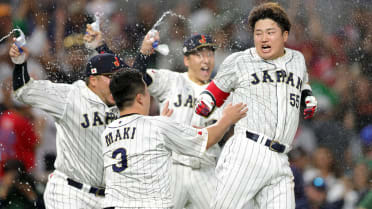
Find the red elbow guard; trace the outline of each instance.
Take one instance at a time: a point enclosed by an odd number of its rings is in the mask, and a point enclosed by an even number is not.
[[[215,85],[214,81],[213,81],[207,86],[206,90],[208,90],[214,97],[216,102],[216,106],[219,107],[223,104],[225,100],[230,94],[230,93],[225,92],[221,90]]]

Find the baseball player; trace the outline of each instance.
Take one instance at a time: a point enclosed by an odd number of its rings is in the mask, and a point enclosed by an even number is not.
[[[196,114],[207,116],[215,106],[223,105],[225,99],[231,92],[233,104],[243,102],[247,104],[250,111],[245,118],[239,121],[235,126],[233,138],[227,141],[219,159],[216,171],[218,182],[216,193],[212,205],[213,209],[267,208],[288,209],[295,209],[293,177],[286,154],[290,149],[298,124],[301,103],[305,106],[304,115],[306,119],[311,118],[316,110],[317,101],[311,94],[304,57],[301,53],[284,47],[287,40],[291,25],[285,12],[277,3],[265,3],[254,8],[249,15],[249,24],[253,32],[255,47],[231,55],[224,61],[215,78],[198,98],[196,106]]]
[[[184,63],[188,70],[185,74],[162,69],[161,70],[149,69],[145,72],[146,66],[139,67],[144,74],[145,81],[149,88],[150,94],[160,101],[160,109],[163,109],[165,102],[169,100],[170,108],[174,111],[170,118],[177,122],[194,125],[198,127],[205,127],[215,122],[221,114],[219,110],[214,112],[210,117],[206,119],[202,117],[193,116],[195,100],[197,96],[205,89],[209,82],[212,71],[214,67],[214,52],[216,45],[210,36],[202,34],[196,34],[185,40],[183,49],[184,57]],[[217,180],[215,176],[215,169],[220,151],[220,147],[216,145],[212,147],[200,158],[185,155],[175,152],[171,155],[173,159],[171,188],[174,199],[174,209],[190,208],[203,209],[208,208],[212,199],[212,196],[217,184]],[[145,56],[140,63],[147,63],[147,56]],[[159,38],[157,33],[157,40]]]
[[[150,94],[160,101],[160,109],[164,106],[165,101],[169,101],[171,109],[174,111],[170,118],[177,122],[194,125],[200,127],[205,127],[215,122],[218,118],[220,112],[216,111],[207,119],[200,117],[193,117],[195,100],[197,96],[205,89],[209,82],[212,71],[214,68],[214,53],[216,45],[210,36],[202,34],[196,34],[185,40],[183,49],[184,57],[184,63],[188,70],[184,73],[173,72],[169,70],[158,70],[150,69],[146,71],[152,82],[148,83]],[[173,160],[172,173],[172,191],[174,199],[174,209],[192,208],[201,209],[209,208],[217,184],[217,180],[215,176],[215,169],[220,151],[220,147],[216,145],[210,148],[200,159],[175,152],[172,155]],[[179,140],[183,139],[180,136]]]
[[[114,101],[109,89],[110,76],[115,70],[129,66],[117,57],[111,54],[101,54],[91,58],[86,67],[86,81],[79,80],[72,84],[59,84],[44,80],[35,80],[31,79],[27,71],[27,63],[15,65],[13,76],[13,85],[15,93],[17,99],[25,103],[41,109],[53,116],[56,122],[57,134],[56,138],[57,156],[55,163],[56,170],[50,175],[44,195],[45,204],[47,208],[102,208],[102,202],[104,194],[103,161],[101,154],[101,144],[99,140],[101,134],[107,125],[117,117],[119,113],[114,105]],[[11,57],[16,57],[20,56],[20,52],[17,46],[13,44],[9,52]],[[27,53],[27,48],[23,47],[24,53]]]
[[[171,164],[171,150],[190,156],[199,157],[210,147],[217,142],[231,125],[246,115],[247,109],[242,103],[232,106],[231,104],[226,107],[220,120],[207,128],[198,129],[174,121],[166,117],[160,116],[148,116],[150,108],[150,94],[139,70],[133,69],[126,69],[115,73],[110,84],[110,89],[120,112],[120,118],[111,123],[102,134],[101,139],[104,161],[104,172],[106,184],[106,195],[104,203],[104,208],[142,208],[172,208],[172,195],[170,191],[170,176],[169,171]]]

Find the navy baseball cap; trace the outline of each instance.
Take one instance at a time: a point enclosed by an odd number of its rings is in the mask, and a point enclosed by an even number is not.
[[[100,54],[93,57],[88,61],[86,68],[86,76],[88,77],[91,75],[112,74],[116,71],[122,68],[126,68],[130,66],[126,65],[123,60],[122,60],[118,57],[112,54],[106,53],[102,54]]]
[[[212,37],[208,35],[200,34],[196,34],[192,36],[185,40],[183,50],[184,55],[187,55],[198,50],[200,48],[209,47],[214,50],[218,47],[217,46],[212,39]]]

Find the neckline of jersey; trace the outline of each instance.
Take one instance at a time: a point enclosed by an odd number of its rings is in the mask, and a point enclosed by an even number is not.
[[[120,118],[127,117],[133,115],[139,115],[139,113],[128,113],[130,114],[125,114],[120,116]]]

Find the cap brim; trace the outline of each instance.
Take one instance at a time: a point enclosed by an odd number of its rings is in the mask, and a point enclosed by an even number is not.
[[[201,48],[209,47],[214,49],[214,50],[218,47],[217,44],[211,43],[207,43],[199,45],[198,46],[190,50],[189,50],[183,54],[189,54],[196,51],[197,50]]]

